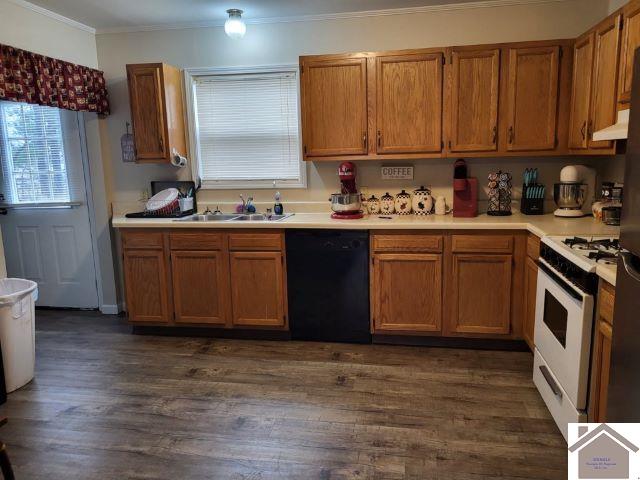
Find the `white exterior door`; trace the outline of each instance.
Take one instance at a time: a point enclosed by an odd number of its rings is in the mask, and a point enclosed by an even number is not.
[[[85,167],[79,123],[82,119],[80,114],[64,110],[12,102],[0,102],[0,159],[2,163],[2,192],[8,213],[0,217],[8,276],[29,279],[38,283],[39,293],[37,306],[83,308],[98,308],[98,298],[95,265],[85,178]]]

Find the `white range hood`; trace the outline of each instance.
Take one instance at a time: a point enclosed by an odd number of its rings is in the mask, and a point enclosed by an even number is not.
[[[593,133],[593,141],[611,140],[626,139],[628,138],[629,109],[618,111],[617,118],[617,122],[613,125]]]

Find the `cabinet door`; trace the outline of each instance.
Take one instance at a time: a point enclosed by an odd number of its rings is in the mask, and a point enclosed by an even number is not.
[[[234,326],[267,327],[285,327],[284,307],[285,303],[283,265],[282,252],[231,252],[230,256],[232,311],[232,321]]]
[[[377,87],[377,153],[415,153],[438,152],[442,150],[442,114],[443,76],[442,53],[395,56],[381,56],[376,59]]]
[[[462,254],[453,254],[452,279],[451,285],[452,307],[451,321],[449,327],[453,333],[486,334],[510,334],[511,314],[512,255]]]
[[[633,0],[624,7],[623,16],[623,22],[621,54],[620,62],[619,75],[618,100],[624,108],[628,108],[631,97],[631,93],[634,55],[635,51],[640,45],[640,1]]]
[[[220,251],[171,251],[171,258],[175,319],[176,323],[205,324],[225,325],[229,317],[228,313],[229,299],[229,284],[228,263],[226,255]]]
[[[592,99],[590,122],[588,129],[589,133],[589,148],[593,149],[604,148],[611,148],[613,144],[611,141],[602,141],[596,142],[591,140],[592,132],[611,126],[616,122],[617,102],[616,90],[620,42],[620,28],[621,16],[615,16],[608,19],[597,27],[595,33],[595,42],[593,76]]]
[[[373,304],[374,328],[376,332],[392,331],[405,333],[440,332],[442,324],[442,254],[378,254],[374,256],[373,277]]]
[[[159,249],[149,250],[124,250],[124,276],[126,292],[126,302],[129,320],[135,322],[169,323],[171,318],[169,306],[169,289],[166,260],[163,250]]]
[[[306,157],[314,157],[348,155],[363,155],[367,153],[367,62],[365,58],[357,58],[329,61],[305,61],[302,66],[302,85],[303,89],[302,102],[304,149]]]
[[[168,144],[165,134],[164,111],[164,103],[162,83],[162,65],[127,65],[127,69],[132,121],[136,154],[136,160],[141,161],[155,161],[168,157],[166,149]]]
[[[535,261],[529,257],[526,257],[525,264],[525,304],[523,330],[523,336],[528,345],[531,349],[533,351],[535,347],[534,340],[535,318],[535,314],[537,287],[537,283],[538,267]]]
[[[507,150],[512,151],[525,151],[554,150],[556,146],[556,133],[559,80],[559,46],[515,48],[509,49],[509,60],[507,92]]]
[[[596,331],[594,337],[594,345],[592,359],[590,405],[590,416],[589,421],[594,422],[601,423],[606,421],[607,397],[609,381],[611,357],[612,326],[600,317],[596,323]]]
[[[470,50],[452,51],[451,103],[451,134],[449,149],[453,152],[478,151],[493,151],[497,149],[498,96],[500,61],[500,49],[491,49],[489,50]]]
[[[574,49],[572,91],[570,116],[569,135],[569,149],[585,149],[588,147],[587,136],[587,130],[589,119],[593,62],[594,38],[594,34],[591,32],[575,40]]]

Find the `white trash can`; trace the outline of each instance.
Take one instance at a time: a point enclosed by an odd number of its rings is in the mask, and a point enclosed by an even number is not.
[[[34,378],[35,360],[35,303],[38,294],[37,285],[34,281],[20,279],[6,278],[0,280],[0,342],[4,367],[6,390],[9,393],[29,383]]]

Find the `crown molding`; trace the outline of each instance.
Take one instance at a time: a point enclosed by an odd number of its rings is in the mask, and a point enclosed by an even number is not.
[[[351,19],[384,16],[417,14],[486,8],[557,3],[561,3],[569,0],[481,0],[462,3],[403,8],[324,14],[293,16],[288,17],[244,18],[245,24],[272,24]],[[224,27],[224,20],[216,20],[190,23],[123,27],[97,29],[96,34],[108,34],[144,32],[163,30],[174,30],[219,27]],[[21,3],[25,0],[9,0]]]
[[[21,7],[32,11],[73,27],[95,35],[97,30],[94,28],[54,12],[24,0],[8,0],[9,2]]]

